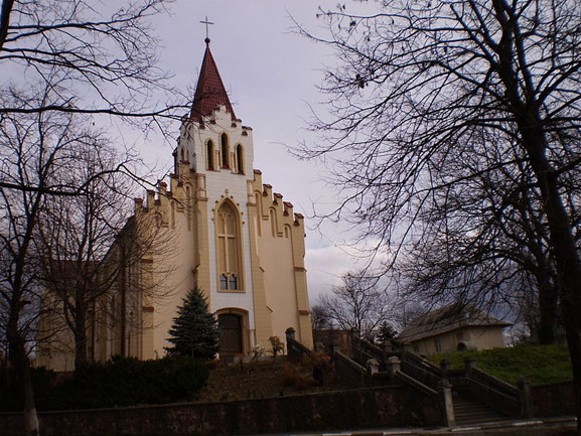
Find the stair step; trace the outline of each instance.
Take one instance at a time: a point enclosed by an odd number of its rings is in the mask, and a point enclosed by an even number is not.
[[[479,424],[492,421],[504,420],[507,417],[483,404],[476,402],[471,399],[461,395],[456,392],[454,396],[454,412],[457,425],[470,425]]]

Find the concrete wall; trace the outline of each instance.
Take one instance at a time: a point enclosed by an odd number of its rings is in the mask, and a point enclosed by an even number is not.
[[[556,384],[535,386],[531,387],[531,392],[533,411],[533,415],[539,417],[574,415],[577,413],[576,407],[577,403],[575,396],[574,384],[570,382]]]
[[[427,417],[433,416],[436,405],[415,396],[407,389],[400,387],[384,387],[371,389],[362,389],[331,393],[281,398],[204,404],[181,404],[164,406],[43,413],[39,415],[41,432],[44,436],[91,435],[200,435],[217,436],[221,435],[274,433],[359,428],[438,425]],[[22,419],[20,415],[0,414],[0,426],[3,436],[22,435]]]

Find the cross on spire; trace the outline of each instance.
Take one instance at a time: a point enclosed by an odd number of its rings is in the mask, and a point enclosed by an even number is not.
[[[207,26],[212,25],[216,23],[212,22],[209,21],[207,16],[206,15],[205,20],[200,21],[200,23],[205,24],[206,30],[206,35],[205,42],[208,44],[210,42],[209,33],[209,27]]]

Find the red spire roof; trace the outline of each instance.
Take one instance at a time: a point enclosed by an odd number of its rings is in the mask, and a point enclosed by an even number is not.
[[[190,119],[200,122],[203,116],[207,116],[222,105],[225,105],[227,111],[231,114],[232,120],[236,119],[232,106],[222,81],[209,47],[210,40],[206,38],[206,48],[196,89],[190,117]]]

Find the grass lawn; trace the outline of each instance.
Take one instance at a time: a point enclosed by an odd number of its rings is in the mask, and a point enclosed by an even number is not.
[[[466,357],[472,357],[476,359],[478,367],[488,373],[511,384],[516,384],[519,378],[523,377],[533,385],[537,385],[572,381],[572,367],[567,347],[563,345],[551,345],[547,346],[535,345],[521,345],[513,347],[479,351],[470,351],[435,354],[428,358],[438,366],[442,359],[446,359],[451,363],[453,368],[463,368]]]

